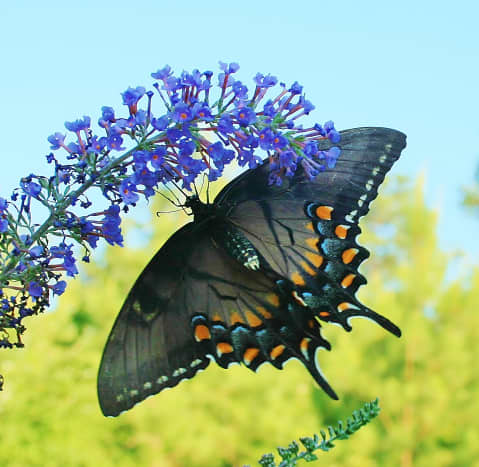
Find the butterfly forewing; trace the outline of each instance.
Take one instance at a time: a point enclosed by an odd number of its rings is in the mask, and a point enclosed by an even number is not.
[[[396,335],[400,335],[400,331],[393,323],[364,306],[355,298],[356,290],[367,281],[357,270],[361,262],[369,256],[369,252],[355,242],[360,230],[357,220],[368,212],[370,203],[377,195],[378,188],[405,145],[405,136],[397,131],[380,128],[363,128],[341,132],[341,155],[335,167],[322,172],[312,181],[307,179],[302,169],[298,170],[292,179],[286,179],[282,186],[266,189],[268,176],[268,164],[245,174],[223,190],[218,197],[219,202],[231,204],[230,219],[249,238],[263,258],[263,267],[269,267],[281,275],[289,278],[302,292],[313,295],[317,316],[322,320],[335,322],[350,330],[350,317],[361,316],[372,319]]]
[[[173,235],[147,266],[137,280],[124,303],[113,327],[104,350],[98,378],[98,391],[101,408],[105,415],[117,415],[149,395],[156,393],[163,388],[173,386],[179,382],[181,376],[190,378],[200,369],[206,367],[209,361],[204,355],[199,354],[191,339],[191,335],[185,321],[183,326],[178,326],[171,313],[165,312],[179,294],[186,270],[186,259],[193,249],[192,236],[192,224],[189,224]],[[183,367],[188,371],[182,375],[173,376],[174,371]],[[181,308],[178,313],[181,320]],[[191,366],[192,361],[197,365]]]

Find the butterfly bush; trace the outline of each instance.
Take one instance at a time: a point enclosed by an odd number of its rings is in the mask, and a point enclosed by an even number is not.
[[[274,98],[266,98],[269,91],[277,85],[277,79],[270,75],[256,74],[252,89],[233,77],[240,67],[235,63],[227,64],[220,62],[220,72],[214,85],[212,72],[195,70],[175,76],[168,65],[151,75],[155,80],[152,91],[140,86],[122,92],[123,103],[128,109],[128,115],[117,116],[112,107],[103,107],[98,123],[103,135],[95,134],[88,116],[64,124],[69,135],[58,132],[48,137],[52,151],[45,159],[52,168],[51,176],[31,174],[23,179],[9,198],[0,197],[0,348],[22,347],[23,318],[44,311],[53,296],[62,294],[67,286],[65,278],[78,275],[78,259],[88,262],[92,251],[102,239],[110,244],[123,246],[120,214],[136,204],[141,197],[150,198],[164,185],[172,185],[189,192],[198,175],[205,174],[211,182],[222,176],[225,167],[235,159],[239,165],[252,169],[261,164],[265,154],[270,164],[269,183],[280,185],[283,178],[293,176],[298,166],[302,166],[307,177],[312,179],[320,172],[335,165],[340,152],[336,145],[325,151],[319,149],[318,141],[328,139],[334,144],[339,142],[340,136],[331,121],[305,129],[296,122],[315,108],[304,96],[302,87],[296,82],[288,88],[283,82]],[[97,210],[87,196],[95,188],[108,202],[108,209]],[[40,225],[32,217],[32,208],[37,212],[41,205],[46,216]],[[153,102],[160,102],[162,110],[153,112]]]

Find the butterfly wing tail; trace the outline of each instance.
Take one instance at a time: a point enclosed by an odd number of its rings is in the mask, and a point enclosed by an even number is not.
[[[380,314],[375,312],[368,308],[364,307],[360,310],[353,310],[347,311],[343,313],[343,317],[348,326],[346,330],[350,331],[352,328],[350,323],[353,318],[364,318],[374,322],[393,334],[398,337],[401,337],[401,329],[392,322],[384,316]]]

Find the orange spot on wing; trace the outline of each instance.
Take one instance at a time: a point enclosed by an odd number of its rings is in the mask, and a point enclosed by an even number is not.
[[[297,291],[293,291],[292,294],[293,297],[296,302],[300,305],[304,307],[308,307],[307,306],[303,299],[298,295]]]
[[[304,256],[316,267],[319,268],[323,262],[323,258],[321,255],[309,252]]]
[[[335,229],[335,233],[337,237],[341,239],[345,239],[347,235],[347,233],[350,227],[346,225],[338,225]]]
[[[290,277],[294,284],[300,286],[304,286],[306,283],[303,277],[297,272],[293,272]]]
[[[255,327],[259,326],[263,324],[263,322],[256,314],[251,311],[247,311],[246,314],[246,318],[248,323],[251,327]]]
[[[263,315],[266,319],[271,319],[273,316],[270,312],[263,307],[261,306],[257,306],[256,309],[259,313]]]
[[[341,302],[337,307],[338,310],[340,311],[344,311],[350,308],[350,304],[347,302]]]
[[[232,325],[239,323],[244,324],[244,320],[243,319],[239,314],[238,312],[233,312],[230,317],[230,321]]]
[[[345,288],[349,287],[352,283],[356,276],[355,274],[349,274],[345,276],[341,282],[341,286],[344,288]]]
[[[283,353],[285,349],[285,346],[281,344],[276,346],[270,351],[270,358],[274,360],[275,359]]]
[[[251,347],[251,348],[246,349],[246,350],[244,353],[243,358],[246,364],[249,365],[256,357],[259,353],[259,350],[260,349]]]
[[[315,232],[312,222],[310,222],[306,224],[305,227],[306,229],[311,231],[314,232]]]
[[[319,238],[307,238],[305,241],[306,244],[311,248],[315,250],[317,249],[318,239]]]
[[[314,276],[318,273],[308,265],[305,261],[301,261],[300,264],[301,266],[309,275]]]
[[[314,327],[314,320],[309,320],[308,323],[308,327],[311,329],[315,328]]]
[[[272,304],[272,305],[276,307],[279,306],[280,302],[278,295],[274,294],[269,294],[267,297],[267,301]]]
[[[326,317],[330,316],[330,313],[326,311],[321,311],[320,313],[319,311],[319,316],[322,317]]]
[[[300,343],[300,348],[303,353],[308,351],[307,350],[309,345],[310,339],[305,337],[305,338],[302,339]]]
[[[215,313],[212,318],[213,321],[222,321],[221,316],[217,313]]]
[[[329,206],[320,206],[316,208],[315,212],[317,216],[318,217],[323,220],[331,220],[331,214],[333,210],[333,208]]]
[[[211,337],[210,331],[209,329],[206,325],[200,324],[195,327],[194,336],[195,336],[195,340],[198,342],[212,338]]]
[[[354,258],[358,252],[358,249],[354,248],[351,248],[344,251],[343,250],[342,256],[342,260],[344,264],[349,264]]]
[[[233,348],[231,344],[227,342],[219,342],[216,347],[218,355],[220,356],[224,354],[233,352]]]

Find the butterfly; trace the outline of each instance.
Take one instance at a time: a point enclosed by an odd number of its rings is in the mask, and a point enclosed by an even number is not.
[[[360,231],[357,220],[368,212],[370,202],[376,198],[380,184],[406,145],[405,134],[385,128],[358,128],[341,132],[341,154],[334,168],[323,171],[313,180],[309,180],[300,166],[293,177],[284,180],[281,186],[268,185],[269,162],[244,173],[225,186],[212,203],[204,203],[196,196],[187,197],[184,206],[193,213],[193,220],[171,236],[138,277],[122,307],[106,343],[98,375],[98,394],[103,415],[117,416],[145,398],[193,377],[213,360],[223,368],[240,362],[255,372],[265,362],[279,369],[291,358],[299,359],[320,387],[332,398],[337,399],[337,395],[322,374],[316,358],[318,350],[332,348],[321,334],[322,326],[332,323],[351,331],[351,318],[360,317],[368,318],[399,337],[402,332],[391,321],[363,305],[355,296],[357,289],[367,281],[357,270],[370,253],[355,240]],[[326,149],[332,144],[324,140],[320,149]]]

